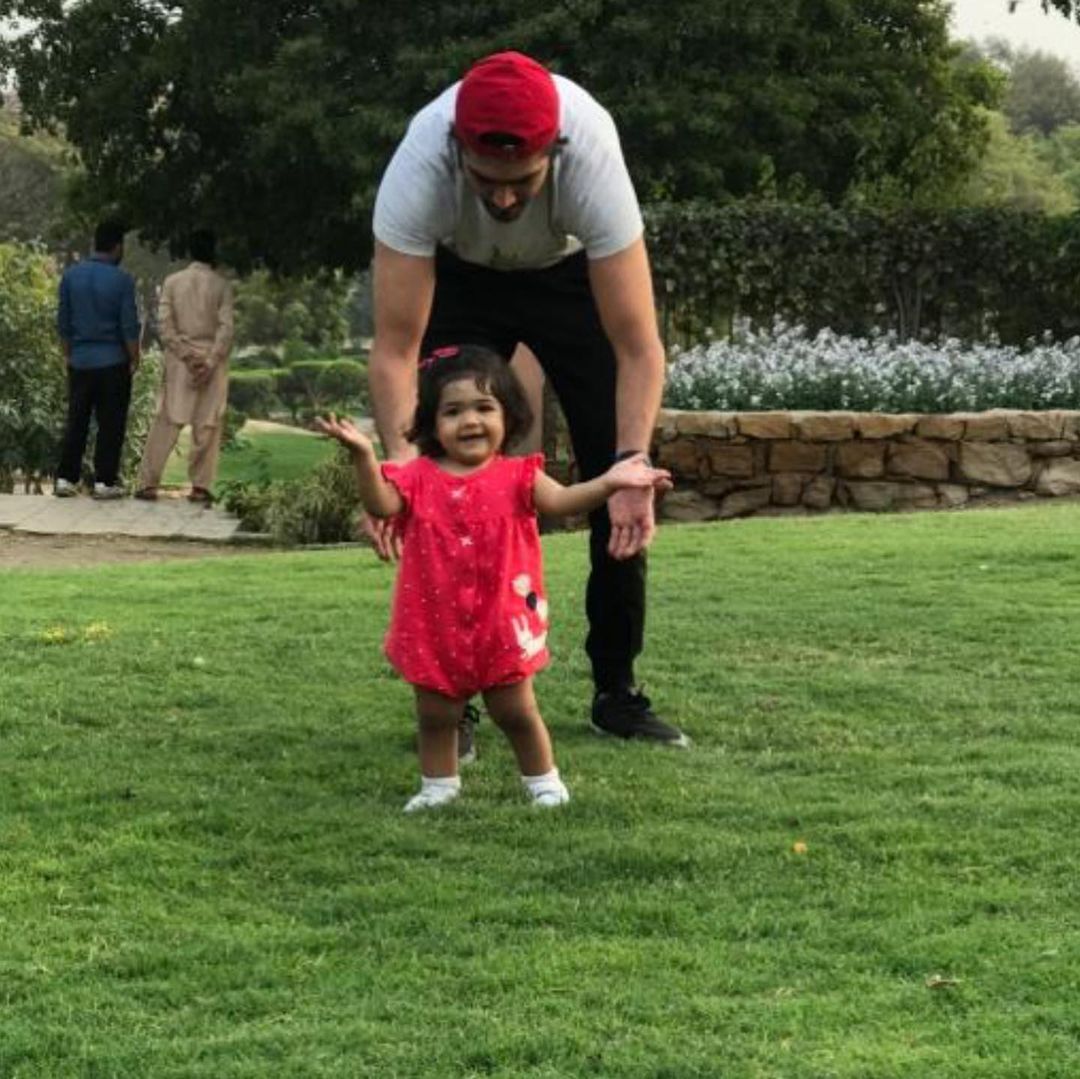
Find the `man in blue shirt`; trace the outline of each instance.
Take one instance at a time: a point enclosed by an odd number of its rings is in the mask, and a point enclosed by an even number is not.
[[[98,429],[94,454],[94,498],[120,498],[124,492],[119,483],[119,470],[134,372],[140,361],[140,332],[133,277],[118,268],[124,253],[124,229],[114,221],[103,222],[96,229],[92,256],[69,267],[59,285],[58,324],[68,375],[69,400],[67,420],[54,494],[63,498],[77,494],[91,415],[95,417]]]

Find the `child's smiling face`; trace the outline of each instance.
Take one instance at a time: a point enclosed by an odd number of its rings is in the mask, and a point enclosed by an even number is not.
[[[502,404],[488,391],[479,387],[472,375],[447,383],[442,387],[436,418],[436,437],[448,457],[457,463],[472,467],[479,466],[496,455],[501,448],[505,437],[505,420]]]

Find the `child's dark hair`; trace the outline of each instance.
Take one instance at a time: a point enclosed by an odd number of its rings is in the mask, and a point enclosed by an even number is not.
[[[505,433],[504,450],[526,435],[532,425],[533,414],[520,383],[507,361],[489,348],[476,345],[461,345],[438,349],[420,363],[418,403],[411,429],[405,434],[408,440],[416,444],[421,454],[430,457],[441,457],[446,453],[436,437],[436,422],[439,403],[443,387],[452,382],[471,378],[482,392],[491,394],[500,404],[504,414]]]

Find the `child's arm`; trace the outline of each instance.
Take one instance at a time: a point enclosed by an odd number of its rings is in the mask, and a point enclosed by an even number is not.
[[[565,487],[538,469],[534,483],[534,503],[539,513],[554,516],[566,516],[590,511],[600,506],[616,491],[623,488],[653,488],[664,490],[671,488],[670,472],[650,467],[644,454],[615,463],[608,471],[592,480]]]
[[[316,418],[316,424],[321,431],[335,439],[349,450],[352,458],[361,501],[366,511],[375,518],[391,517],[401,512],[404,507],[404,502],[398,489],[383,477],[379,467],[373,443],[347,419],[340,419],[331,415],[326,418]]]

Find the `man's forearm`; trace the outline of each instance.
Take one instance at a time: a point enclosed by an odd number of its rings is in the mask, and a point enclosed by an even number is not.
[[[405,434],[412,424],[416,400],[416,369],[415,358],[390,354],[376,346],[370,358],[368,373],[370,393],[375,422],[386,457],[395,460],[408,459],[415,455],[415,450],[405,438]]]
[[[633,450],[647,452],[651,443],[661,402],[665,376],[665,364],[662,346],[658,340],[655,345],[638,354],[624,354],[618,357],[616,392],[616,452]]]

